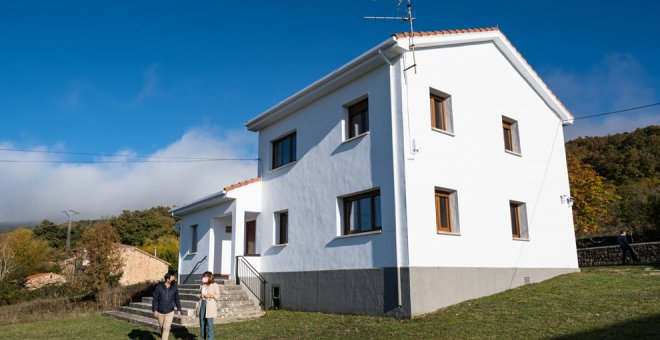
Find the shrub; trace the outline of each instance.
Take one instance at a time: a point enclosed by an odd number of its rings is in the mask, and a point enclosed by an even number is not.
[[[96,294],[96,300],[101,308],[105,310],[118,308],[120,306],[128,304],[133,301],[136,301],[142,297],[152,295],[154,289],[156,284],[153,282],[145,282],[127,286],[108,287],[100,291]]]

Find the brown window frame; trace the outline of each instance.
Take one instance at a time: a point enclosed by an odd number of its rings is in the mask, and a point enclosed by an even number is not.
[[[369,192],[348,196],[343,198],[343,210],[344,218],[343,225],[344,235],[357,234],[382,230],[382,220],[379,215],[382,213],[382,208],[376,209],[376,199],[378,199],[378,205],[380,208],[380,190],[374,190]],[[358,202],[357,206],[358,210],[356,214],[358,220],[356,230],[350,230],[351,216],[351,207],[353,202],[362,200],[368,198],[369,198],[369,204],[371,225],[369,229],[361,230],[361,206]],[[376,222],[380,219],[381,225]]]
[[[368,98],[366,98],[354,104],[353,104],[348,107],[348,118],[347,122],[348,132],[348,139],[356,137],[366,133],[369,131],[369,107]],[[357,118],[361,120],[358,124],[358,131],[355,131],[353,124],[353,120]]]
[[[297,140],[296,135],[296,130],[282,137],[272,141],[272,169],[276,169],[285,165],[295,162],[297,158],[296,155],[296,144]],[[289,141],[289,158],[285,160],[283,157],[284,153],[284,145],[287,140]],[[279,154],[282,153],[282,155]]]
[[[431,119],[433,128],[445,131],[448,131],[447,126],[447,111],[446,107],[447,103],[447,97],[442,97],[434,94],[430,94]],[[440,114],[440,122],[437,121],[436,116],[437,115],[436,108],[436,102],[440,102],[441,111]]]
[[[503,134],[505,150],[512,151],[510,152],[515,152],[514,150],[513,129],[513,123],[503,120],[502,123],[503,130]]]
[[[442,232],[446,233],[448,232],[452,232],[453,227],[451,221],[451,211],[452,207],[451,198],[451,193],[446,191],[436,189],[435,194],[436,221],[436,228],[437,232]],[[441,215],[442,210],[441,207],[441,203],[444,198],[446,201],[446,207],[445,211],[447,216],[445,218],[447,225],[443,227],[442,223],[443,219]]]
[[[521,229],[520,210],[522,204],[513,202],[510,202],[511,225],[512,237],[517,238],[521,238],[522,233]]]
[[[288,244],[288,220],[289,222],[288,215],[288,211],[283,211],[278,214],[279,224],[278,226],[279,230],[279,235],[278,244],[281,245]]]

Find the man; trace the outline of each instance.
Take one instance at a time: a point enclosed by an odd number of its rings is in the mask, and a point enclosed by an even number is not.
[[[171,272],[164,275],[165,282],[157,285],[153,293],[152,310],[154,314],[154,317],[158,318],[159,323],[162,333],[161,338],[164,340],[168,340],[172,321],[173,321],[174,311],[176,305],[177,312],[176,313],[180,315],[181,307],[178,289],[175,283],[175,277]]]
[[[622,264],[625,265],[626,263],[626,259],[628,251],[629,252],[631,253],[631,257],[633,262],[638,262],[637,257],[631,246],[630,246],[626,235],[626,231],[625,230],[621,230],[621,232],[618,238],[618,242],[620,246],[622,253]]]

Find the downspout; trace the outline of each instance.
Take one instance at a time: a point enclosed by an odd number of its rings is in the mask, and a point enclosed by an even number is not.
[[[175,215],[174,211],[171,211],[171,216],[176,220],[178,219],[180,224],[179,233],[179,251],[178,255],[177,274],[177,282],[182,282],[180,281],[181,277],[181,267],[182,263],[181,248],[181,234],[183,227],[183,219],[176,215]]]
[[[395,222],[395,250],[396,272],[397,298],[397,308],[400,312],[403,304],[402,297],[401,268],[400,262],[399,245],[400,240],[398,236],[398,223]],[[396,94],[394,88],[394,63],[385,55],[380,48],[378,51],[379,54],[389,66],[390,90],[390,102],[391,112],[393,113],[395,105],[394,100]],[[394,163],[393,165],[396,170],[397,158],[393,156]],[[396,180],[397,176],[395,174],[393,184],[395,188],[396,185]],[[398,211],[395,197],[395,215]],[[396,148],[396,143],[392,142],[393,149]],[[394,135],[394,124],[392,127],[392,132]],[[392,116],[392,121],[394,121],[395,113]],[[393,173],[397,171],[394,169]],[[394,196],[396,197],[396,191]]]

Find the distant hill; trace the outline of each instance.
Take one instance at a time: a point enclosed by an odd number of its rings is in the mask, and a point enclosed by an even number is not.
[[[566,143],[566,151],[568,155],[576,157],[582,162],[591,166],[610,183],[614,185],[621,200],[614,203],[613,209],[612,223],[603,227],[605,235],[615,235],[619,229],[627,228],[641,236],[638,240],[660,240],[660,126],[653,125],[630,132],[599,137],[584,137],[573,140]]]
[[[0,234],[2,233],[9,232],[20,227],[25,227],[32,228],[37,223],[33,222],[0,222]]]

